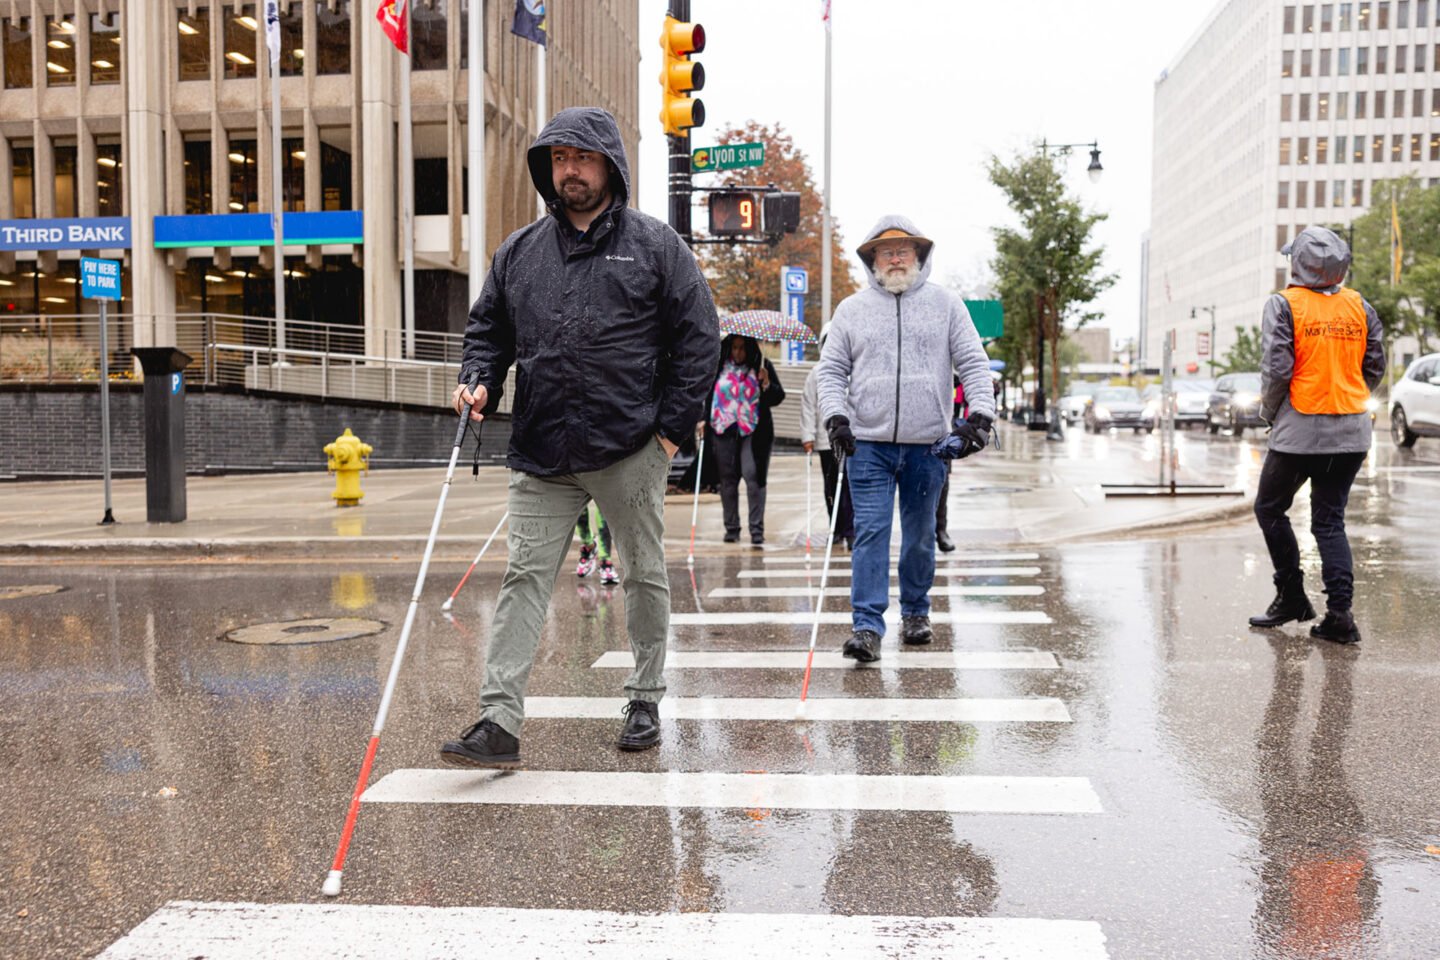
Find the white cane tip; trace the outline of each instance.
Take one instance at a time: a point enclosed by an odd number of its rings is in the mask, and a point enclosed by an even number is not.
[[[442,607],[442,611],[448,612],[452,609],[453,605],[453,598],[449,598],[443,602]]]
[[[341,891],[341,885],[342,871],[338,870],[331,870],[328,875],[322,886],[322,894],[329,897],[334,897],[339,895]]]
[[[687,556],[687,565],[693,565],[695,559],[693,554]]]
[[[801,701],[796,707],[795,716],[796,720],[804,719],[806,715],[806,711],[807,705],[805,701]]]

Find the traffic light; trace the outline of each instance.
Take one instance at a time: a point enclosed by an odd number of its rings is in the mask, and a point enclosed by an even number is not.
[[[763,212],[760,196],[756,191],[737,189],[712,191],[709,196],[709,233],[716,237],[764,237]]]
[[[659,78],[662,88],[660,118],[664,131],[670,135],[683,136],[687,129],[704,125],[705,115],[703,102],[691,96],[692,92],[704,89],[704,65],[690,61],[690,54],[703,52],[705,45],[705,30],[700,24],[685,23],[667,14],[660,41],[663,53],[662,71]]]
[[[798,230],[800,215],[800,192],[781,192],[767,194],[764,199],[764,220],[768,234],[776,236],[782,233],[793,233]]]

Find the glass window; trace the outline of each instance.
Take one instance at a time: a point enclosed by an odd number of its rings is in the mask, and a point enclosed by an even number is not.
[[[1386,106],[1385,92],[1378,90],[1374,91],[1373,106],[1373,117],[1379,119],[1384,118]]]
[[[180,81],[195,80],[206,80],[210,78],[210,24],[208,7],[198,5],[194,16],[189,16],[184,9],[177,10],[178,45],[178,76]]]
[[[321,75],[350,73],[351,0],[339,0],[332,13],[328,0],[316,0],[316,72]]]
[[[45,19],[47,46],[46,53],[47,87],[71,86],[75,84],[76,57],[75,53],[76,29],[73,19],[63,18],[58,20],[48,15]]]
[[[1338,120],[1348,119],[1349,113],[1349,98],[1348,94],[1342,92],[1335,95],[1335,118]]]
[[[1331,95],[1328,93],[1317,94],[1316,105],[1316,116],[1317,120],[1328,120],[1330,116],[1330,109]]]
[[[280,72],[282,76],[303,75],[304,57],[303,30],[303,5],[291,3],[288,14],[282,14],[279,19],[281,42]],[[268,46],[265,55],[269,56]]]
[[[14,216],[18,219],[35,218],[34,173],[34,152],[32,147],[13,147],[12,152],[12,183]]]
[[[1397,162],[1403,160],[1404,140],[1404,134],[1392,134],[1391,141],[1391,153],[1390,160]]]
[[[1286,5],[1283,10],[1283,33],[1288,34],[1294,33],[1295,29],[1295,7],[1292,5]]]
[[[1288,50],[1282,51],[1282,77],[1290,77],[1294,75],[1293,71],[1294,61],[1294,51]]]
[[[1312,73],[1312,63],[1313,51],[1309,50],[1302,50],[1300,60],[1300,77],[1309,77]]]
[[[1336,163],[1344,163],[1348,160],[1347,147],[1347,136],[1342,135],[1335,137],[1335,148],[1334,155]]]
[[[1289,196],[1290,184],[1287,182],[1280,182],[1278,186],[1277,204],[1277,208],[1284,209],[1288,208],[1289,204]]]
[[[1354,116],[1357,119],[1365,119],[1367,115],[1367,104],[1368,94],[1364,91],[1356,91],[1354,103],[1355,103]]]
[[[1440,133],[1433,133],[1430,135],[1429,148],[1429,159],[1432,161],[1440,160]]]
[[[208,138],[187,139],[184,144],[185,211],[186,215],[201,215],[214,213],[213,205],[211,144]]]
[[[121,145],[117,142],[112,143],[96,143],[96,176],[98,207],[97,212],[99,216],[122,216],[122,174]]]
[[[1372,138],[1371,151],[1371,158],[1372,162],[1382,162],[1385,160],[1384,139],[1383,135],[1374,135]]]
[[[1414,46],[1413,61],[1413,68],[1414,72],[1422,72],[1426,69],[1425,64],[1425,58],[1426,48],[1423,44]]]
[[[72,218],[77,216],[76,170],[77,162],[77,146],[54,146],[55,217]]]
[[[1295,208],[1302,209],[1308,207],[1308,195],[1307,184],[1304,180],[1295,183]]]
[[[1406,29],[1409,25],[1409,9],[1410,5],[1409,0],[1398,0],[1396,10],[1396,21],[1395,25],[1397,29]]]
[[[1350,50],[1347,48],[1342,48],[1337,51],[1337,75],[1346,76],[1350,74]]]
[[[1410,161],[1420,161],[1422,157],[1421,135],[1413,133],[1410,137]]]
[[[1398,74],[1406,72],[1406,62],[1408,50],[1407,46],[1400,45],[1395,48],[1395,57],[1394,72]]]
[[[257,47],[258,24],[255,4],[244,4],[237,14],[234,7],[227,3],[221,9],[225,18],[224,37],[224,75],[226,79],[254,77],[256,73],[255,59],[258,54]]]
[[[1281,250],[1288,241],[1288,227],[1284,225],[1279,225],[1276,229],[1276,251]]]
[[[1357,135],[1353,137],[1353,144],[1351,156],[1352,161],[1356,163],[1363,163],[1365,159],[1365,142],[1362,136]]]
[[[1284,122],[1292,120],[1292,108],[1293,94],[1282,94],[1280,105],[1280,119]]]
[[[30,88],[33,84],[33,62],[31,46],[30,18],[21,18],[18,22],[5,17],[3,24],[4,86],[8,89]]]
[[[448,166],[446,157],[426,158],[414,158],[415,212],[417,216],[444,214],[448,212],[447,174]]]
[[[230,174],[230,189],[229,212],[259,212],[256,140],[231,139],[229,146],[228,157]]]
[[[1376,18],[1375,29],[1389,29],[1389,22],[1390,0],[1380,0],[1376,5]]]
[[[1279,145],[1279,165],[1286,165],[1290,164],[1291,146],[1292,141],[1289,137],[1280,138]]]
[[[352,210],[351,189],[352,168],[350,153],[322,140],[322,209],[327,210]]]
[[[1310,33],[1314,32],[1315,22],[1314,15],[1315,11],[1313,5],[1308,4],[1303,7],[1302,16],[1302,32]]]
[[[1331,51],[1328,47],[1319,51],[1319,62],[1318,75],[1322,77],[1326,77],[1330,75],[1331,65]]]
[[[1430,116],[1440,116],[1440,87],[1432,90],[1431,109]]]
[[[1321,32],[1330,32],[1333,28],[1333,4],[1323,4],[1320,8],[1320,26]]]
[[[1315,145],[1315,163],[1320,164],[1325,164],[1328,160],[1329,137],[1317,137]]]
[[[1343,31],[1348,31],[1353,28],[1352,9],[1353,3],[1340,3],[1338,6],[1338,30]]]
[[[1287,268],[1280,267],[1275,269],[1275,289],[1282,290],[1287,287]]]
[[[1428,26],[1428,0],[1416,0],[1416,11],[1415,26],[1420,27]]]
[[[1310,137],[1302,137],[1298,139],[1296,163],[1300,165],[1308,164],[1310,159],[1309,154],[1309,149]]]
[[[1388,72],[1388,58],[1389,48],[1384,46],[1375,48],[1375,57],[1374,72],[1377,74],[1384,74]]]
[[[306,157],[303,138],[284,138],[282,142],[283,195],[282,199],[283,209],[292,212],[304,210],[304,168]]]
[[[1365,47],[1361,47],[1356,49],[1356,58],[1355,71],[1357,75],[1364,75],[1368,73],[1368,59],[1369,49]]]
[[[1331,205],[1335,207],[1343,207],[1345,198],[1345,180],[1335,180],[1333,184],[1331,196]]]
[[[1397,90],[1393,92],[1391,116],[1395,118],[1403,118],[1405,105],[1405,91]]]
[[[90,52],[91,60],[90,81],[91,85],[116,84],[120,83],[121,42],[119,13],[111,12],[107,21],[96,14],[90,15],[91,47]]]
[[[1310,118],[1310,106],[1311,94],[1299,94],[1299,103],[1298,120],[1307,122]]]
[[[1351,202],[1353,207],[1359,207],[1363,205],[1363,181],[1359,180],[1352,181],[1352,191]]]
[[[446,50],[446,0],[436,0],[433,7],[425,4],[413,5],[411,11],[411,26],[410,47],[413,70],[445,69],[447,65]]]
[[[1325,206],[1326,188],[1326,181],[1314,181],[1314,207],[1321,208]]]
[[[1357,17],[1357,30],[1370,30],[1373,26],[1373,19],[1371,15],[1372,2],[1361,2],[1358,4]]]

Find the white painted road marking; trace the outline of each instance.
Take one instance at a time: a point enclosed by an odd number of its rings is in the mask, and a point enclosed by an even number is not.
[[[989,553],[937,555],[937,566],[954,563],[1038,560],[1040,555],[1034,552],[1002,552],[1000,553]],[[786,555],[788,556],[764,557],[763,562],[767,564],[806,564],[806,558],[802,556]],[[818,553],[810,560],[810,565],[818,569],[824,565],[824,552],[822,544]],[[838,555],[832,556],[832,568],[836,566],[837,556],[848,569],[849,561]]]
[[[523,959],[582,956],[586,960],[632,960],[636,957],[684,957],[688,960],[731,960],[736,957],[786,957],[795,960],[854,960],[881,957],[1003,957],[1012,960],[1106,960],[1105,935],[1095,921],[1004,918],[705,913],[633,914],[593,911],[391,905],[209,903],[170,901],[99,956],[101,960],[148,960],[202,956],[210,960],[278,960],[341,956],[354,960],[449,960],[466,955]]]
[[[997,567],[968,567],[936,568],[935,579],[952,579],[970,577],[1002,577],[1006,576],[1029,577],[1038,576],[1042,568],[1035,566],[1001,566]],[[785,568],[740,570],[735,576],[742,579],[767,578],[810,578],[818,581],[822,571],[817,567],[809,570]],[[848,579],[852,573],[848,567],[837,567],[832,563],[829,579]],[[892,579],[898,576],[897,570],[891,569],[890,574]]]
[[[932,651],[920,652],[887,650],[881,660],[868,664],[857,664],[856,660],[845,659],[839,651],[816,651],[814,658],[814,669],[853,669],[858,667],[886,668],[988,670],[1015,669],[1058,669],[1059,665],[1051,653],[1038,651]],[[731,652],[669,651],[666,657],[666,667],[672,669],[804,669],[808,651],[801,649],[790,651]],[[627,651],[607,651],[592,664],[592,668],[634,668],[633,652]]]
[[[731,612],[675,613],[670,614],[670,627],[759,625],[766,626],[810,626],[817,618],[813,611],[735,611]],[[933,612],[932,618],[941,623],[972,625],[1017,624],[1051,624],[1053,620],[1042,611],[989,610],[975,608]],[[851,611],[821,611],[818,619],[821,624],[850,624],[853,620]],[[901,614],[893,608],[885,613],[886,623],[899,623]]]
[[[811,698],[806,701],[806,720],[814,721],[959,722],[1072,722],[1064,702],[1055,698],[952,698],[928,699],[864,698]],[[798,701],[794,698],[760,698],[714,697],[696,698],[666,697],[661,704],[662,720],[719,720],[794,721]],[[525,715],[531,719],[615,719],[627,702],[625,698],[558,697],[531,697],[525,699]]]
[[[1045,587],[1038,585],[1013,585],[965,586],[952,585],[934,588],[928,593],[930,597],[950,597],[1037,596],[1045,593]],[[814,598],[819,586],[791,587],[724,587],[712,589],[707,596],[712,599],[745,598]],[[847,598],[851,595],[849,587],[826,587],[826,597]],[[890,596],[898,596],[900,591],[898,585],[891,585]]]
[[[452,803],[697,808],[746,808],[832,810],[933,811],[957,813],[1058,814],[1102,813],[1100,801],[1086,777],[809,774],[766,774],[695,772],[483,771],[426,768],[396,770],[366,789],[362,803]]]

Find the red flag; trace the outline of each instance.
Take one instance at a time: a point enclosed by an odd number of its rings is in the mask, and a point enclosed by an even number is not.
[[[408,54],[408,45],[406,7],[408,0],[381,0],[376,16],[383,31],[400,52]]]

